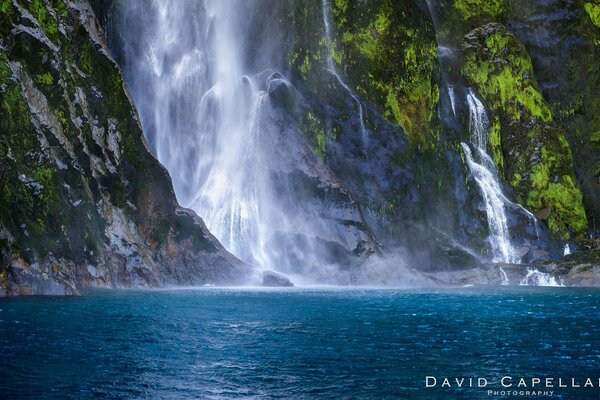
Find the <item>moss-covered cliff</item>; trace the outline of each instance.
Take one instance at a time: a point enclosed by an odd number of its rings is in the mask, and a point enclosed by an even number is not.
[[[499,167],[505,171],[506,178],[515,189],[518,201],[548,223],[550,230],[560,238],[566,239],[584,232],[587,227],[586,215],[582,205],[582,195],[577,185],[572,165],[572,154],[564,133],[554,120],[553,115],[536,82],[530,58],[521,42],[498,23],[490,23],[467,34],[463,43],[464,58],[462,72],[467,81],[474,86],[483,98],[490,111],[493,125],[491,131],[500,133],[490,137],[491,150]]]
[[[0,3],[0,178],[0,240],[2,259],[0,266],[0,295],[52,293],[73,293],[83,287],[155,286],[215,282],[234,282],[244,276],[244,266],[222,248],[193,213],[178,207],[168,174],[147,150],[135,110],[126,92],[118,67],[110,56],[88,1],[67,2],[60,0],[6,1]]]
[[[291,15],[296,32],[290,57],[292,68],[316,87],[321,81],[330,57],[333,66],[356,93],[377,107],[390,120],[402,127],[413,145],[432,148],[439,134],[435,119],[436,106],[439,98],[439,90],[435,80],[437,69],[437,48],[434,29],[425,4],[410,0],[400,1],[383,0],[364,2],[341,0],[331,1],[327,0],[296,4]],[[330,30],[328,38],[325,30],[325,18],[329,19]]]
[[[557,2],[528,2],[463,0],[452,2],[442,0],[433,2],[433,11],[441,16],[438,37],[446,43],[456,43],[459,56],[452,65],[453,78],[475,88],[490,113],[490,152],[506,180],[515,190],[514,199],[532,211],[545,222],[555,236],[562,239],[577,238],[592,229],[598,210],[598,179],[594,177],[593,165],[597,162],[598,153],[593,148],[593,133],[596,128],[595,106],[598,81],[597,76],[598,64],[597,51],[593,45],[596,35],[592,17],[595,3],[579,1]]]

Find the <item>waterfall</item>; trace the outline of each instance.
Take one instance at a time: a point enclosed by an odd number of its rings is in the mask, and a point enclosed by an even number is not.
[[[268,180],[269,160],[264,150],[263,126],[269,106],[264,82],[249,73],[246,63],[243,37],[249,36],[244,22],[251,5],[216,0],[168,2],[154,0],[150,1],[127,1],[122,6],[129,29],[121,29],[120,39],[129,53],[123,68],[139,111],[148,141],[158,158],[170,172],[179,202],[197,212],[204,220],[209,229],[227,249],[242,259],[257,266],[271,267],[266,249],[271,218],[277,218],[281,226],[285,221]]]
[[[501,279],[501,284],[502,286],[506,286],[510,285],[510,281],[505,270],[500,266],[499,269],[501,275],[502,281]]]
[[[523,286],[542,286],[561,287],[565,286],[563,282],[555,277],[547,273],[542,272],[536,269],[528,268],[526,276],[521,280],[520,285]]]
[[[461,143],[469,169],[480,189],[484,199],[489,229],[489,241],[494,262],[513,263],[519,263],[520,259],[511,242],[505,205],[505,197],[502,192],[493,160],[487,153],[489,123],[484,106],[470,89],[467,94],[467,101],[469,108],[469,129],[471,134],[474,153],[467,144]]]
[[[328,0],[322,0],[322,11],[325,31],[327,48],[326,66],[328,72],[332,74],[357,105],[359,116],[359,121],[360,131],[362,138],[363,145],[366,145],[368,139],[367,132],[364,122],[364,115],[362,103],[347,84],[343,81],[338,72],[333,57],[334,53],[333,40],[331,29],[331,15],[330,6]]]
[[[211,233],[233,254],[256,267],[257,272],[268,269],[287,274],[297,283],[349,284],[358,266],[373,253],[375,242],[364,221],[358,205],[321,158],[314,151],[301,124],[295,123],[296,112],[304,110],[295,87],[283,76],[288,67],[286,29],[281,20],[265,18],[258,11],[267,6],[276,14],[287,15],[290,5],[284,2],[201,0],[180,0],[173,2],[158,0],[130,0],[116,3],[112,16],[114,30],[109,38],[139,113],[145,135],[152,150],[170,173],[179,204],[194,210],[205,222]]]
[[[455,98],[454,87],[450,85],[448,85],[447,88],[448,94],[450,101],[452,112],[455,117],[456,115],[456,109]]]

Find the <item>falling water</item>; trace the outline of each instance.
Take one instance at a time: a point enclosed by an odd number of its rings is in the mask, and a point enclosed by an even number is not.
[[[363,145],[367,143],[367,131],[364,122],[364,115],[362,103],[347,84],[343,81],[338,72],[333,58],[334,52],[333,43],[333,38],[330,25],[331,17],[330,6],[328,0],[322,0],[322,9],[324,25],[327,43],[327,54],[326,61],[327,71],[331,73],[335,77],[338,82],[351,97],[357,105],[359,116],[360,133],[363,141]]]
[[[502,286],[506,286],[510,285],[510,281],[504,269],[500,266],[499,269],[501,276],[501,284]]]
[[[244,7],[237,3],[216,0],[167,2],[158,0],[137,2],[133,0],[121,6],[133,16],[145,16],[150,21],[131,22],[130,28],[138,37],[127,31],[120,35],[130,35],[120,40],[130,47],[139,46],[141,55],[130,55],[124,68],[134,95],[150,145],[159,159],[171,173],[179,202],[195,211],[203,218],[211,232],[233,253],[242,259],[257,266],[269,267],[266,246],[271,218],[277,218],[282,225],[285,221],[274,201],[274,196],[268,181],[268,160],[263,149],[262,127],[265,112],[269,107],[264,81],[248,74],[245,64],[242,37],[247,36],[244,23]]]
[[[111,39],[120,56],[119,61],[139,112],[150,147],[170,173],[179,203],[194,210],[205,222],[208,228],[227,249],[259,270],[273,269],[287,274],[298,283],[350,283],[357,265],[368,258],[375,244],[367,229],[362,229],[362,215],[350,195],[338,184],[334,174],[311,148],[304,133],[294,123],[283,103],[297,98],[294,86],[285,79],[285,33],[280,21],[265,20],[254,13],[267,3],[256,0],[233,2],[218,0],[180,0],[173,2],[158,0],[130,0],[119,3],[112,17],[115,30]],[[336,205],[332,205],[330,197],[314,195],[322,192],[337,193]],[[287,9],[283,2],[272,2],[268,7],[282,7],[277,11],[283,14]],[[269,40],[256,40],[257,32]]]
[[[454,116],[456,116],[456,111],[455,98],[454,87],[450,85],[447,86],[448,95],[450,99],[451,108]]]
[[[494,163],[487,153],[488,119],[483,105],[470,89],[467,94],[467,100],[469,108],[469,125],[475,155],[467,144],[462,143],[468,166],[480,189],[484,199],[489,229],[489,238],[494,262],[519,263],[520,259],[511,243],[505,206],[505,198],[499,183]]]
[[[558,279],[550,274],[540,271],[536,269],[528,268],[526,276],[521,280],[520,285],[523,286],[542,286],[561,287],[565,286],[561,279]]]

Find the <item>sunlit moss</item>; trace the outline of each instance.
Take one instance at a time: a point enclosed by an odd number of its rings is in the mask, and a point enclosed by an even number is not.
[[[555,123],[550,107],[544,98],[536,83],[530,58],[524,46],[499,24],[489,24],[466,35],[464,62],[461,71],[482,97],[490,113],[490,133],[489,140],[492,157],[501,171],[504,166],[505,175],[510,184],[516,189],[518,201],[548,221],[548,226],[557,237],[564,238],[580,234],[586,229],[587,220],[582,203],[582,195],[574,180],[571,151],[564,132]]]
[[[491,121],[489,128],[489,144],[493,160],[496,166],[503,176],[504,164],[504,158],[502,150],[501,127],[498,116]]]
[[[320,119],[314,114],[310,111],[309,111],[304,118],[302,122],[304,132],[309,139],[313,147],[314,152],[320,157],[324,159],[326,155],[326,132]]]
[[[32,0],[29,4],[29,10],[32,14],[39,22],[44,32],[50,40],[55,41],[58,39],[58,23],[56,18],[52,14],[42,0]]]
[[[53,83],[53,79],[52,75],[48,72],[43,74],[39,74],[34,77],[35,82],[48,86],[52,85]]]
[[[476,17],[485,16],[489,17],[492,19],[496,19],[503,13],[503,0],[455,0],[454,5],[455,9],[458,10],[464,19],[468,19]]]
[[[349,74],[350,82],[360,94],[381,108],[386,118],[400,125],[411,142],[420,146],[433,147],[438,135],[432,125],[439,96],[439,90],[433,77],[437,59],[437,48],[432,26],[414,7],[410,7],[402,2],[378,1],[372,4],[333,3],[333,10],[338,29],[341,29],[341,46],[343,64]]]
[[[591,20],[594,25],[600,28],[600,4],[588,2],[584,4],[584,8]]]

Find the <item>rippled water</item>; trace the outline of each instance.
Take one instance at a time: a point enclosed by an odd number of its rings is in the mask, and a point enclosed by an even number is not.
[[[0,398],[9,398],[275,398],[340,399],[427,398],[489,398],[485,388],[425,388],[425,376],[448,377],[467,376],[486,377],[490,382],[505,375],[516,377],[594,377],[596,385],[600,376],[600,291],[562,288],[467,289],[429,292],[382,290],[293,289],[289,290],[219,289],[156,291],[96,291],[77,298],[32,298],[0,301]],[[599,398],[599,388],[555,389],[555,398]]]

